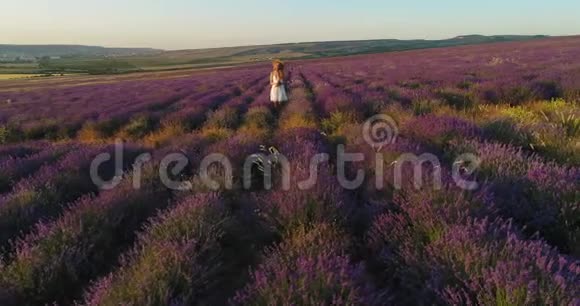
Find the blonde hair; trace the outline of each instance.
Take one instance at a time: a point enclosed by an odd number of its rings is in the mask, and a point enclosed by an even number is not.
[[[273,67],[272,76],[275,75],[281,80],[283,80],[285,75],[284,74],[284,63],[279,60],[274,60],[272,64],[273,64]]]

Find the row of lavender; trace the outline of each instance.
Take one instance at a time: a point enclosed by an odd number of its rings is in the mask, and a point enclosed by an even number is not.
[[[580,171],[577,167],[550,162],[511,145],[491,142],[476,124],[458,117],[429,115],[405,118],[405,111],[393,107],[382,112],[396,116],[401,125],[401,137],[397,144],[383,147],[379,153],[390,167],[382,180],[389,181],[392,189],[396,157],[406,153],[434,153],[449,164],[443,169],[425,167],[426,178],[441,170],[444,174],[443,190],[415,189],[414,168],[406,168],[404,174],[405,187],[401,190],[372,190],[376,178],[371,178],[366,194],[372,203],[371,215],[376,216],[366,238],[369,260],[385,290],[392,292],[398,302],[412,303],[473,304],[577,304],[580,276],[577,246],[580,238],[578,234]],[[311,79],[319,100],[324,129],[333,137],[346,139],[353,152],[366,152],[366,161],[374,161],[377,153],[361,139],[362,131],[359,118],[371,115],[376,106],[373,101],[351,90],[349,84],[357,84],[356,80],[333,82],[333,74],[325,73],[313,69]],[[467,193],[456,187],[449,174],[453,157],[467,152],[476,154],[482,164],[476,176],[481,183],[479,191]],[[376,169],[376,164],[366,165],[368,174]]]
[[[260,273],[266,273],[267,276],[270,273],[279,273],[280,266],[284,267],[288,267],[289,271],[296,271],[296,269],[303,269],[308,266],[302,266],[303,263],[310,261],[310,265],[314,265],[318,270],[298,270],[303,271],[296,276],[303,278],[308,278],[301,281],[316,281],[317,277],[327,277],[330,279],[329,283],[324,284],[324,286],[330,286],[335,278],[336,277],[340,280],[342,278],[352,281],[353,280],[362,279],[359,281],[357,281],[351,285],[347,285],[339,286],[335,288],[331,288],[323,287],[322,289],[326,290],[330,290],[330,292],[335,292],[332,290],[336,290],[339,292],[344,292],[344,296],[340,295],[339,296],[333,295],[332,300],[336,299],[336,302],[340,302],[343,298],[349,300],[347,299],[352,299],[354,301],[360,301],[368,299],[372,299],[376,296],[376,292],[371,293],[367,293],[369,285],[365,285],[359,288],[359,282],[365,283],[361,280],[367,279],[364,276],[363,270],[361,270],[362,266],[358,268],[350,268],[351,266],[349,257],[344,257],[344,251],[331,251],[334,250],[344,250],[341,246],[337,249],[335,247],[328,245],[328,251],[320,251],[325,254],[323,257],[307,257],[310,256],[322,256],[317,253],[313,255],[309,255],[300,256],[294,259],[292,256],[299,256],[297,255],[291,255],[293,251],[297,249],[304,250],[303,242],[299,241],[293,243],[299,243],[299,246],[293,247],[292,238],[287,238],[288,243],[280,246],[278,251],[274,251],[270,257],[274,260],[271,265],[265,264],[258,269],[255,273],[253,277],[259,277],[256,281],[266,276],[260,276]],[[271,221],[271,223],[276,225],[285,227],[284,225],[288,226],[288,224],[300,224],[306,220],[306,223],[313,223],[315,224],[324,220],[331,222],[335,220],[336,216],[342,215],[341,213],[333,212],[335,207],[332,205],[329,207],[333,210],[329,211],[324,210],[319,213],[314,215],[321,219],[319,220],[313,219],[315,220],[310,219],[312,212],[310,212],[310,217],[308,214],[304,215],[304,213],[308,212],[308,207],[302,205],[309,203],[303,198],[307,198],[311,196],[306,196],[301,193],[295,193],[299,198],[286,197],[282,194],[271,193],[275,200],[269,199],[265,201],[258,201],[258,203],[264,203],[268,205],[266,211],[266,216],[276,221]],[[298,299],[298,301],[301,301],[300,299],[307,299],[302,301],[309,301],[308,299],[321,298],[322,297],[316,297],[309,296],[310,292],[299,292],[301,291],[293,292],[295,291],[277,293],[275,292],[277,283],[275,282],[272,288],[272,282],[263,280],[262,283],[258,283],[251,285],[246,289],[236,295],[235,301],[248,301],[248,299],[257,299],[256,294],[261,294],[260,298],[267,299],[265,300],[271,299],[275,300],[288,299],[286,300]],[[282,143],[281,147],[283,152],[290,152],[297,148],[300,148],[296,151],[300,153],[307,151],[308,146],[304,147],[304,145],[298,145],[293,142],[287,140],[296,137],[300,138],[300,134],[305,132],[299,132],[294,129],[290,135],[284,135],[279,143]],[[332,191],[327,184],[323,190],[328,190],[331,192],[326,195],[324,191],[321,196],[335,195],[340,195],[340,196],[328,202],[334,204],[342,202],[346,197],[339,192],[341,191]],[[306,114],[311,114],[315,112],[311,105],[309,108],[308,103],[300,103],[298,99],[299,94],[297,94],[295,101],[297,105],[301,105],[300,109],[302,114],[304,114],[304,117],[310,117]],[[166,254],[184,254],[181,260],[185,260],[185,262],[189,262],[189,260],[193,260],[189,254],[191,254],[187,247],[181,253],[177,252],[174,248],[165,249],[168,253]],[[380,227],[381,230],[387,231],[389,239],[393,239],[390,231],[397,228],[398,225],[396,224],[387,223],[388,227],[386,227],[380,223],[377,219],[377,224],[372,227]],[[307,238],[300,238],[308,241],[315,238],[309,238],[313,235],[317,235],[318,227],[315,227],[315,229],[309,229],[304,233],[295,235],[302,235]],[[461,299],[466,298],[464,291],[460,290],[466,290],[460,288],[457,294],[457,292],[452,295],[445,296],[445,298],[452,299]],[[376,232],[374,228],[371,232],[372,249],[378,248],[376,246],[378,238],[373,236],[382,234]],[[289,209],[280,215],[279,216],[279,212],[273,209],[273,203],[276,204],[276,203],[283,204],[280,206]],[[346,265],[344,272],[339,272],[348,274],[337,274],[337,276],[331,276],[335,272],[334,268],[341,265]],[[275,275],[279,275],[273,280],[276,280],[286,282],[289,280],[287,278],[293,277],[292,274],[285,275],[282,273],[282,279],[279,279],[280,275],[278,274],[272,274]],[[164,293],[161,298],[168,298],[168,296],[174,296],[172,292],[173,288],[168,288],[169,292]],[[567,296],[562,297],[556,296],[554,301],[564,302],[570,300],[565,297]],[[320,137],[318,133],[313,129],[311,136],[307,136],[308,139],[314,137],[315,139]],[[131,296],[120,295],[115,298],[126,301],[131,298]],[[397,272],[400,273],[414,273],[413,270],[417,267],[409,267],[407,271],[406,267],[403,272]],[[137,295],[135,297],[136,299],[143,298],[147,298],[142,293],[138,293],[132,292]],[[570,267],[565,266],[566,267],[557,269],[564,269],[564,277],[569,272]],[[333,238],[333,240],[322,240],[325,241],[332,241],[340,244],[341,242],[337,238]],[[560,290],[564,292],[564,296],[570,290],[564,286],[564,288]],[[49,263],[54,261],[53,257],[47,258],[45,263]],[[412,220],[419,220],[420,215],[414,214]],[[94,289],[92,290],[97,290],[95,295],[99,297],[105,293],[97,293],[101,291]],[[568,282],[574,284],[575,279],[569,280],[571,277],[567,276]],[[108,237],[108,231],[99,233],[105,235],[101,237]],[[427,265],[422,269],[433,269],[433,266]],[[385,295],[381,293],[380,297],[382,298],[379,300],[384,302]],[[160,285],[157,281],[150,285],[155,287]],[[321,152],[322,148],[319,147],[312,152]],[[412,281],[417,282],[422,280],[420,279],[418,280],[408,279],[405,281]],[[321,246],[321,243],[315,241],[313,245]],[[294,266],[299,263],[294,261],[299,259],[301,260],[299,266]],[[315,143],[320,143],[320,140],[311,140]],[[178,232],[175,237],[177,240],[180,234]],[[286,117],[288,113],[284,113],[281,117]],[[314,88],[320,88],[320,86],[313,85]],[[91,238],[90,242],[93,242],[96,238]],[[283,265],[281,265],[280,260],[284,260]],[[300,279],[294,279],[291,281],[300,281]],[[323,113],[325,116],[331,114],[329,113]],[[348,269],[355,269],[348,273]],[[348,200],[347,203],[352,203],[352,200]],[[408,285],[413,286],[412,283],[410,284],[405,284],[406,287]],[[103,285],[96,285],[102,289],[101,286],[107,286]],[[348,209],[344,211],[350,212],[352,210]],[[165,267],[173,267],[172,265],[164,266]],[[492,288],[492,293],[495,293],[494,288]],[[283,146],[284,142],[289,146]],[[268,268],[272,272],[266,272]],[[537,277],[532,279],[533,281],[537,280]],[[61,282],[53,282],[54,285]],[[402,206],[401,201],[397,204]],[[511,233],[517,230],[510,230]],[[449,289],[446,287],[442,287],[446,290]],[[121,192],[121,194],[126,194],[126,192]],[[390,213],[385,215],[390,217]],[[155,257],[155,260],[159,260],[159,258]],[[348,286],[353,286],[350,290]],[[184,267],[190,267],[188,264]],[[134,231],[134,227],[130,229]],[[381,249],[381,253],[385,251]],[[360,275],[355,277],[352,275]],[[324,205],[319,207],[324,208]],[[25,249],[25,246],[20,248]],[[484,294],[483,298],[487,297]],[[443,284],[448,285],[447,282]],[[554,288],[547,288],[551,290]],[[319,194],[322,191],[318,191]],[[118,203],[113,201],[112,203]],[[317,204],[323,204],[323,202]],[[82,208],[84,206],[78,206]],[[465,230],[463,227],[461,230]],[[327,229],[322,231],[328,231]],[[414,240],[417,237],[413,237]],[[412,242],[411,240],[406,242]],[[78,242],[74,242],[75,245]],[[106,248],[109,245],[105,245]],[[79,256],[77,253],[75,256]],[[26,258],[23,255],[22,258]],[[331,257],[333,256],[339,256],[337,257]],[[333,260],[339,260],[338,262]],[[338,263],[342,261],[344,263]],[[201,265],[200,267],[197,269],[201,269]],[[391,281],[395,281],[392,278]],[[197,286],[192,288],[198,288]],[[544,295],[540,296],[544,298]],[[431,295],[429,298],[433,298]],[[380,217],[383,218],[389,218],[385,217]],[[295,221],[297,218],[298,222]],[[411,257],[405,257],[408,258],[413,258]],[[133,276],[138,277],[139,275]],[[317,82],[312,82],[315,84]],[[285,199],[290,199],[288,201]],[[327,248],[322,248],[325,250]],[[331,252],[327,254],[326,252]],[[567,283],[565,281],[564,285]],[[435,291],[438,293],[440,291]],[[170,247],[171,245],[166,246]],[[339,219],[343,219],[343,217]],[[455,261],[452,263],[456,263]],[[398,278],[398,274],[396,274]],[[116,288],[115,286],[112,287]]]
[[[133,125],[151,125],[151,122],[142,122],[144,118],[155,123],[168,113],[178,111],[202,99],[217,99],[219,95],[239,95],[253,85],[252,81],[263,77],[261,71],[249,69],[228,72],[223,74],[213,73],[197,74],[191,77],[165,80],[126,81],[109,84],[96,84],[29,91],[25,90],[0,93],[0,125],[6,134],[0,141],[9,142],[44,139],[51,140],[65,140],[73,138],[102,138],[112,136],[133,120]],[[98,135],[89,135],[94,129]],[[132,134],[128,131],[129,136],[142,136]]]
[[[203,91],[197,94],[192,94],[175,101],[175,111],[165,109],[159,110],[151,110],[142,115],[136,115],[137,111],[132,108],[126,111],[126,117],[133,117],[137,120],[129,120],[126,124],[116,128],[118,137],[127,136],[129,141],[139,142],[142,138],[153,139],[152,146],[158,146],[174,137],[190,132],[198,128],[207,120],[214,121],[213,125],[229,128],[236,124],[236,112],[228,111],[252,101],[254,96],[263,90],[264,76],[257,78],[248,73],[246,78],[236,81],[237,85],[229,85],[219,90]],[[23,189],[17,186],[31,185],[29,183],[19,182],[42,167],[47,167],[60,160],[61,156],[68,152],[69,156],[84,155],[72,149],[86,148],[90,151],[98,151],[99,147],[92,149],[75,141],[56,144],[45,141],[34,141],[21,144],[14,144],[4,145],[0,153],[0,162],[4,171],[0,175],[0,189],[1,193],[9,192],[13,189]],[[158,124],[158,130],[148,130],[146,126],[140,126],[142,116],[145,116],[150,119],[155,117]],[[103,126],[119,117],[109,114],[101,120]],[[102,139],[107,142],[106,138],[101,138],[97,135],[93,135],[95,139],[78,138],[82,142]],[[211,111],[220,107],[227,101],[229,102],[220,111],[212,113]],[[61,172],[53,169],[46,170],[40,169],[46,172]],[[50,181],[38,179],[36,180],[45,184]],[[119,110],[125,109],[120,105]],[[235,118],[230,118],[232,114]]]
[[[259,140],[248,134],[266,128],[259,123],[271,124],[270,111],[263,99],[266,78],[262,77],[256,79],[249,77],[241,81],[247,83],[247,91],[224,88],[222,92],[200,95],[198,100],[206,109],[196,115],[199,121],[188,135],[169,140],[166,145],[152,153],[156,161],[145,170],[146,176],[144,186],[134,191],[129,177],[121,186],[110,192],[97,193],[96,187],[88,182],[88,163],[96,154],[107,151],[105,147],[77,144],[53,146],[44,143],[7,147],[3,151],[6,164],[15,164],[16,171],[9,178],[16,181],[3,196],[1,214],[3,229],[3,259],[0,297],[7,304],[32,304],[53,302],[70,303],[90,281],[115,265],[117,257],[131,246],[142,224],[158,210],[168,206],[173,198],[182,196],[170,193],[155,176],[160,158],[171,152],[187,152],[193,165],[198,163],[202,155],[217,151],[228,152],[232,149],[243,156],[251,154],[251,149],[259,146]],[[168,121],[191,120],[193,96],[176,102],[183,104],[181,111],[167,115]],[[125,147],[126,166],[130,166],[135,155],[147,149],[136,146]],[[53,156],[51,160],[46,159],[39,171],[34,169],[44,155]],[[83,183],[88,188],[79,188]]]
[[[144,190],[130,190],[130,180],[117,190],[103,193],[95,198],[84,198],[72,205],[56,221],[39,224],[33,232],[18,241],[13,252],[9,252],[2,268],[1,297],[9,304],[33,304],[53,301],[68,302],[77,295],[72,294],[114,264],[114,259],[135,240],[134,234],[139,224],[156,209],[166,207],[168,198],[175,198],[175,202],[182,202],[158,219],[154,219],[135,247],[122,261],[122,268],[94,285],[88,290],[87,303],[103,304],[134,303],[168,303],[172,301],[189,302],[204,298],[210,288],[211,276],[221,276],[222,269],[208,269],[217,262],[205,262],[206,258],[223,247],[221,238],[230,223],[218,221],[225,215],[222,205],[206,206],[218,199],[214,196],[182,201],[179,194],[171,195],[159,188],[153,176]],[[290,198],[276,191],[260,192],[250,195],[248,201],[260,208],[247,211],[238,221],[248,219],[258,223],[263,219],[267,225],[250,234],[261,237],[270,231],[275,238],[267,238],[268,244],[288,235],[306,236],[315,239],[337,238],[341,231],[332,216],[349,215],[346,207],[353,204],[339,188],[328,169],[325,173],[321,185],[306,194],[297,188],[292,189]],[[267,140],[255,135],[267,135],[273,132],[276,124],[272,117],[272,112],[260,98],[250,104],[249,110],[234,99],[222,107],[231,108],[244,118],[232,138],[199,137],[193,135],[161,150],[157,155],[176,149],[191,154],[191,163],[196,164],[205,153],[220,152],[246,156]],[[280,131],[275,143],[293,162],[292,171],[302,179],[308,175],[308,162],[302,158],[305,153],[312,155],[325,149],[326,143],[315,128],[297,127],[302,121],[296,122],[297,115],[308,117],[304,122],[316,123],[315,113],[309,95],[302,85],[304,81],[297,78],[294,86],[300,89],[293,93],[296,104],[296,114],[289,108],[280,115]],[[334,286],[335,280],[351,281],[351,277],[361,274],[353,283],[351,293],[335,294],[333,298],[336,302],[358,301],[366,297],[356,287],[364,280],[362,266],[351,264],[343,243],[338,240],[336,246],[324,251],[318,251],[316,241],[309,241],[308,246],[314,252],[286,259],[287,253],[299,251],[301,242],[297,241],[275,251],[268,258],[285,266],[288,272],[292,271],[305,260],[315,263],[323,256],[329,263],[315,271],[303,270],[305,281],[313,282],[327,274],[337,264],[353,272],[340,272],[320,286]],[[300,297],[305,288],[280,295],[256,283],[237,293],[232,301],[254,300],[250,295],[258,294],[271,301],[299,299],[305,303],[325,296]],[[246,277],[256,281],[259,274],[279,266],[263,264],[254,274]],[[201,130],[219,123],[210,118]],[[235,240],[240,239],[243,231],[236,227]],[[285,283],[290,275],[285,275],[277,281]],[[315,225],[320,234],[312,232],[311,225]],[[222,175],[221,169],[216,168],[213,174]],[[335,206],[337,202],[344,203],[344,208]],[[310,208],[316,210],[315,216],[311,216]],[[236,165],[240,166],[242,161],[238,157]],[[143,288],[152,288],[145,294]],[[209,224],[207,229],[201,224]],[[249,253],[259,253],[259,249]]]
[[[488,46],[405,52],[387,55],[376,55],[349,59],[299,63],[295,64],[330,76],[326,81],[343,86],[367,100],[374,100],[378,103],[392,102],[417,103],[427,100],[438,100],[457,108],[471,108],[482,103],[501,103],[520,104],[537,99],[565,98],[572,101],[579,98],[577,73],[578,42],[572,39],[560,39],[549,43],[541,42],[518,44],[500,44]],[[201,73],[188,78],[120,82],[112,84],[100,84],[30,91],[0,92],[0,124],[13,134],[20,133],[20,138],[31,139],[48,138],[53,139],[72,137],[88,120],[97,122],[114,119],[125,121],[134,113],[161,110],[169,111],[181,108],[177,101],[185,97],[215,91],[233,85],[240,80],[261,75],[260,69],[248,69]],[[236,86],[242,90],[247,89],[242,86]],[[114,125],[119,123],[107,122]]]
[[[142,111],[155,119],[155,128],[147,133],[127,133],[136,121],[130,120],[117,129],[140,144],[127,147],[127,170],[134,155],[153,148],[154,161],[144,169],[143,188],[134,191],[130,175],[116,190],[99,192],[88,180],[87,163],[95,154],[112,148],[72,142],[58,145],[42,142],[1,146],[0,151],[3,172],[0,176],[0,220],[3,258],[0,262],[0,300],[6,305],[32,305],[49,303],[101,305],[216,304],[264,305],[329,304],[337,305],[434,304],[543,304],[574,305],[578,303],[580,276],[578,241],[579,170],[569,158],[551,159],[551,152],[523,146],[511,136],[500,138],[501,132],[489,128],[489,118],[534,117],[554,111],[578,111],[573,101],[527,102],[530,108],[515,108],[504,102],[492,111],[486,108],[416,108],[423,97],[399,93],[423,90],[424,86],[394,84],[383,77],[390,60],[404,65],[404,54],[295,65],[289,72],[290,103],[279,109],[269,105],[265,76],[243,71],[235,72],[239,79],[230,83],[222,80],[213,87],[196,91],[184,84],[183,96],[167,105]],[[404,167],[403,189],[396,189],[393,174],[397,156],[404,153],[422,154],[430,151],[440,158],[443,189],[415,188],[413,168]],[[376,155],[381,155],[386,188],[376,188],[372,174],[359,190],[343,190],[337,180],[336,146],[343,143],[349,152],[363,152],[365,161],[348,165],[346,173],[354,176],[358,170],[374,174]],[[402,132],[397,142],[377,151],[362,140],[362,123],[379,112],[395,118]],[[264,164],[256,163],[250,192],[244,189],[242,167],[246,156],[264,151],[280,152],[291,161],[289,169],[273,161],[275,189],[267,190],[261,183]],[[177,176],[194,187],[188,192],[172,192],[162,185],[156,174],[160,159],[169,152],[186,153],[191,165]],[[450,178],[455,156],[467,152],[475,153],[483,163],[474,175],[481,187],[472,193],[459,190]],[[233,181],[233,189],[211,193],[194,171],[204,156],[212,153],[222,153],[229,157],[235,170],[231,173],[216,165],[209,168],[210,176],[219,182]],[[497,75],[516,78],[562,65],[553,75],[562,78],[574,70],[562,69],[577,49],[559,46],[560,53],[547,52],[549,66],[520,67],[521,71],[499,71]],[[469,68],[459,51],[433,51],[431,61],[446,63],[447,71]],[[310,177],[310,157],[320,152],[329,153],[331,159],[318,164],[317,183],[309,190],[300,190],[298,182]],[[492,48],[470,59],[475,67],[502,50]],[[518,61],[532,66],[529,49],[523,48]],[[291,173],[290,191],[281,188],[285,172]],[[419,67],[410,64],[399,75],[399,81]],[[516,127],[544,133],[535,126],[519,123]],[[425,166],[426,181],[439,169]],[[574,142],[578,135],[571,131],[564,138]],[[452,87],[455,79],[440,81]],[[381,57],[385,65],[373,65]],[[561,83],[567,90],[576,85]],[[495,59],[493,67],[504,64]],[[138,105],[131,112],[142,112]]]
[[[564,39],[559,41],[541,42],[529,44],[499,44],[484,46],[405,52],[394,54],[368,56],[340,61],[323,61],[305,65],[305,67],[332,76],[328,81],[342,85],[364,96],[386,98],[392,101],[408,101],[438,98],[459,108],[469,107],[478,103],[503,103],[520,104],[536,99],[548,99],[561,97],[571,100],[580,99],[578,90],[580,84],[577,78],[578,64],[575,60],[579,55],[578,39]],[[355,82],[343,84],[345,78]]]

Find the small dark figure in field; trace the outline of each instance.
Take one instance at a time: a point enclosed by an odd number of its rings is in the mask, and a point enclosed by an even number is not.
[[[270,85],[272,86],[270,94],[270,99],[274,104],[275,107],[279,106],[282,103],[288,101],[288,99],[284,83],[285,79],[284,68],[284,64],[278,60],[273,61],[273,70],[270,75]]]

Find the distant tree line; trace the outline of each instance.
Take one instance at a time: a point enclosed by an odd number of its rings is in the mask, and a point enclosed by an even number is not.
[[[125,61],[108,58],[91,59],[75,58],[64,58],[55,60],[45,56],[38,61],[38,66],[43,72],[52,73],[79,72],[93,74],[114,74],[137,70],[138,67]]]

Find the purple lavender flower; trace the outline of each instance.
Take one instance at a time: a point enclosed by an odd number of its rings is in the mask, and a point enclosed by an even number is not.
[[[79,290],[113,263],[119,252],[128,246],[135,237],[135,231],[139,229],[142,222],[157,210],[167,205],[168,195],[167,191],[159,186],[156,179],[150,179],[151,174],[140,190],[134,190],[130,178],[117,188],[103,193],[94,198],[85,197],[74,204],[59,218],[52,222],[38,224],[34,232],[16,242],[16,250],[10,261],[0,264],[0,288],[9,288],[8,297],[17,304],[29,303],[38,304],[50,303],[54,301],[61,303],[71,303],[70,299],[78,297]]]
[[[459,118],[453,117],[443,117],[432,115],[425,115],[412,120],[406,124],[402,129],[403,134],[416,140],[430,144],[443,145],[455,138],[473,138],[479,136],[481,133],[480,129],[474,124]]]
[[[68,151],[72,149],[70,146],[55,146],[57,147],[48,148],[35,154],[21,158],[10,158],[0,163],[0,168],[4,170],[0,175],[0,193],[10,190],[11,185],[16,181],[26,176],[30,175],[43,166],[56,160]]]
[[[491,303],[524,304],[545,304],[572,305],[577,301],[580,276],[579,261],[564,257],[556,250],[546,245],[542,240],[524,240],[510,222],[481,220],[451,227],[444,238],[431,246],[428,252],[433,261],[433,271],[445,271],[454,282],[445,284],[432,283],[447,303],[487,304]]]
[[[352,263],[350,258],[343,252],[348,245],[344,241],[341,234],[327,224],[314,226],[311,230],[299,229],[286,241],[267,253],[263,263],[252,272],[252,281],[242,290],[238,292],[232,301],[233,305],[258,304],[266,305],[280,303],[292,305],[297,304],[335,305],[356,304],[372,305],[387,302],[386,297],[377,294],[367,280],[362,265]]]
[[[551,162],[546,162],[537,156],[526,154],[522,149],[508,145],[486,142],[468,141],[463,144],[468,150],[472,150],[481,160],[480,176],[484,179],[490,179],[490,185],[495,196],[498,207],[503,215],[509,218],[513,218],[519,223],[525,226],[532,234],[537,231],[551,243],[569,253],[578,254],[577,242],[580,241],[576,225],[580,185],[580,172],[577,168],[558,165]]]
[[[86,294],[84,304],[89,305],[118,304],[152,304],[189,303],[200,300],[210,289],[210,285],[223,269],[219,260],[221,251],[219,242],[224,232],[223,228],[227,218],[222,204],[215,194],[207,194],[189,198],[155,218],[147,225],[145,231],[139,235],[139,241],[132,251],[123,256],[121,268],[92,285]]]

